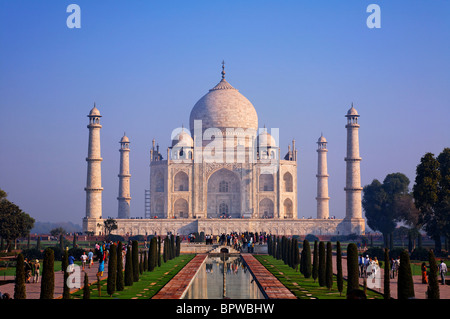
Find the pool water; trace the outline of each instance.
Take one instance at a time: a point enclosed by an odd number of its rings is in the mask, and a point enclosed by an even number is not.
[[[235,256],[225,257],[225,265],[222,257],[216,257],[208,256],[196,275],[184,297],[186,299],[265,299],[253,276],[243,261],[240,256]]]

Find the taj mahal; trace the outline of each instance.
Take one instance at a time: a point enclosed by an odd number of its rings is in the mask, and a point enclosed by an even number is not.
[[[225,79],[225,69],[223,64],[220,82],[199,99],[190,112],[189,128],[182,127],[173,131],[167,152],[162,152],[154,139],[151,146],[149,160],[150,169],[145,218],[130,218],[131,193],[130,188],[130,140],[125,134],[120,140],[120,154],[117,227],[112,234],[153,235],[164,235],[169,233],[184,235],[195,232],[215,235],[233,232],[264,232],[276,235],[333,235],[364,234],[366,222],[362,216],[361,195],[358,112],[352,105],[345,116],[347,133],[346,180],[346,213],[343,219],[330,218],[329,209],[327,155],[327,140],[321,135],[317,142],[317,216],[313,219],[299,219],[297,201],[297,152],[294,139],[285,154],[281,151],[278,140],[278,129],[259,128],[257,111],[252,103]],[[100,113],[95,104],[89,114],[89,138],[87,163],[86,212],[83,221],[83,230],[99,234],[103,233],[101,166],[102,159],[100,149]]]

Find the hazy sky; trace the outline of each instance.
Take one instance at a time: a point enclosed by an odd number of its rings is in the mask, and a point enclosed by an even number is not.
[[[117,217],[118,202],[119,141],[125,131],[131,142],[131,216],[144,217],[144,190],[149,188],[149,154],[152,138],[157,140],[165,156],[173,128],[189,124],[189,114],[195,103],[220,81],[221,63],[225,59],[227,80],[252,102],[258,113],[260,127],[279,128],[282,155],[294,137],[298,151],[298,217],[316,216],[317,140],[322,132],[328,141],[328,157],[330,214],[342,219],[345,214],[345,197],[346,113],[352,102],[359,113],[362,186],[376,179],[383,180],[388,173],[401,172],[409,177],[413,186],[416,166],[427,151],[436,155],[450,145],[450,1],[309,0],[277,1],[273,0],[183,1],[32,1],[0,0],[0,188],[6,191],[9,198],[38,221],[70,221],[80,225],[85,214],[85,192],[88,142],[87,115],[95,102],[102,115],[101,137],[103,200],[103,216]],[[377,3],[381,9],[381,29],[367,28],[367,5]],[[81,28],[67,28],[67,5],[77,3],[81,9]]]

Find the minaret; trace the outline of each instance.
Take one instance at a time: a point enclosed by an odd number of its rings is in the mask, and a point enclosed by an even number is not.
[[[328,184],[328,178],[329,176],[327,172],[327,142],[323,135],[318,139],[318,150],[317,148],[318,156],[318,172],[316,176],[317,178],[317,198],[316,196],[317,204],[317,219],[328,219],[329,215],[329,207]]]
[[[346,195],[346,214],[345,219],[352,222],[348,231],[353,232],[360,233],[364,231],[364,220],[362,220],[362,214],[361,193],[363,188],[361,187],[360,166],[361,158],[359,152],[359,137],[358,132],[359,128],[358,119],[359,115],[352,103],[352,106],[347,113],[346,118],[347,116],[347,155],[345,159],[346,163],[346,185],[345,189]],[[355,229],[356,226],[359,229]]]
[[[120,147],[119,151],[120,153],[120,157],[119,182],[119,196],[117,197],[118,201],[118,219],[126,219],[130,218],[130,203],[131,199],[130,194],[130,178],[131,176],[129,172],[129,151],[130,153],[129,142],[130,144],[128,137],[124,134],[120,142]]]
[[[87,171],[87,182],[85,190],[86,192],[86,219],[95,218],[102,218],[102,193],[103,189],[101,185],[101,163],[102,161],[100,149],[100,130],[102,126],[100,124],[100,118],[101,116],[99,111],[94,104],[94,106],[88,115],[89,119],[89,125],[87,126],[89,130],[89,137],[88,156],[86,160],[88,164]]]

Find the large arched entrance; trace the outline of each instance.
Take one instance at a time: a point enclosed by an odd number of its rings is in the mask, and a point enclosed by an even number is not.
[[[174,209],[173,214],[175,218],[188,218],[189,216],[189,209],[188,202],[184,199],[180,198],[176,200],[174,204]]]
[[[272,200],[268,198],[265,198],[261,200],[259,204],[259,218],[274,218],[274,204]]]
[[[236,218],[241,217],[241,204],[240,181],[237,175],[231,171],[223,168],[215,172],[209,177],[207,185],[207,217],[210,218],[229,218],[227,217]]]

